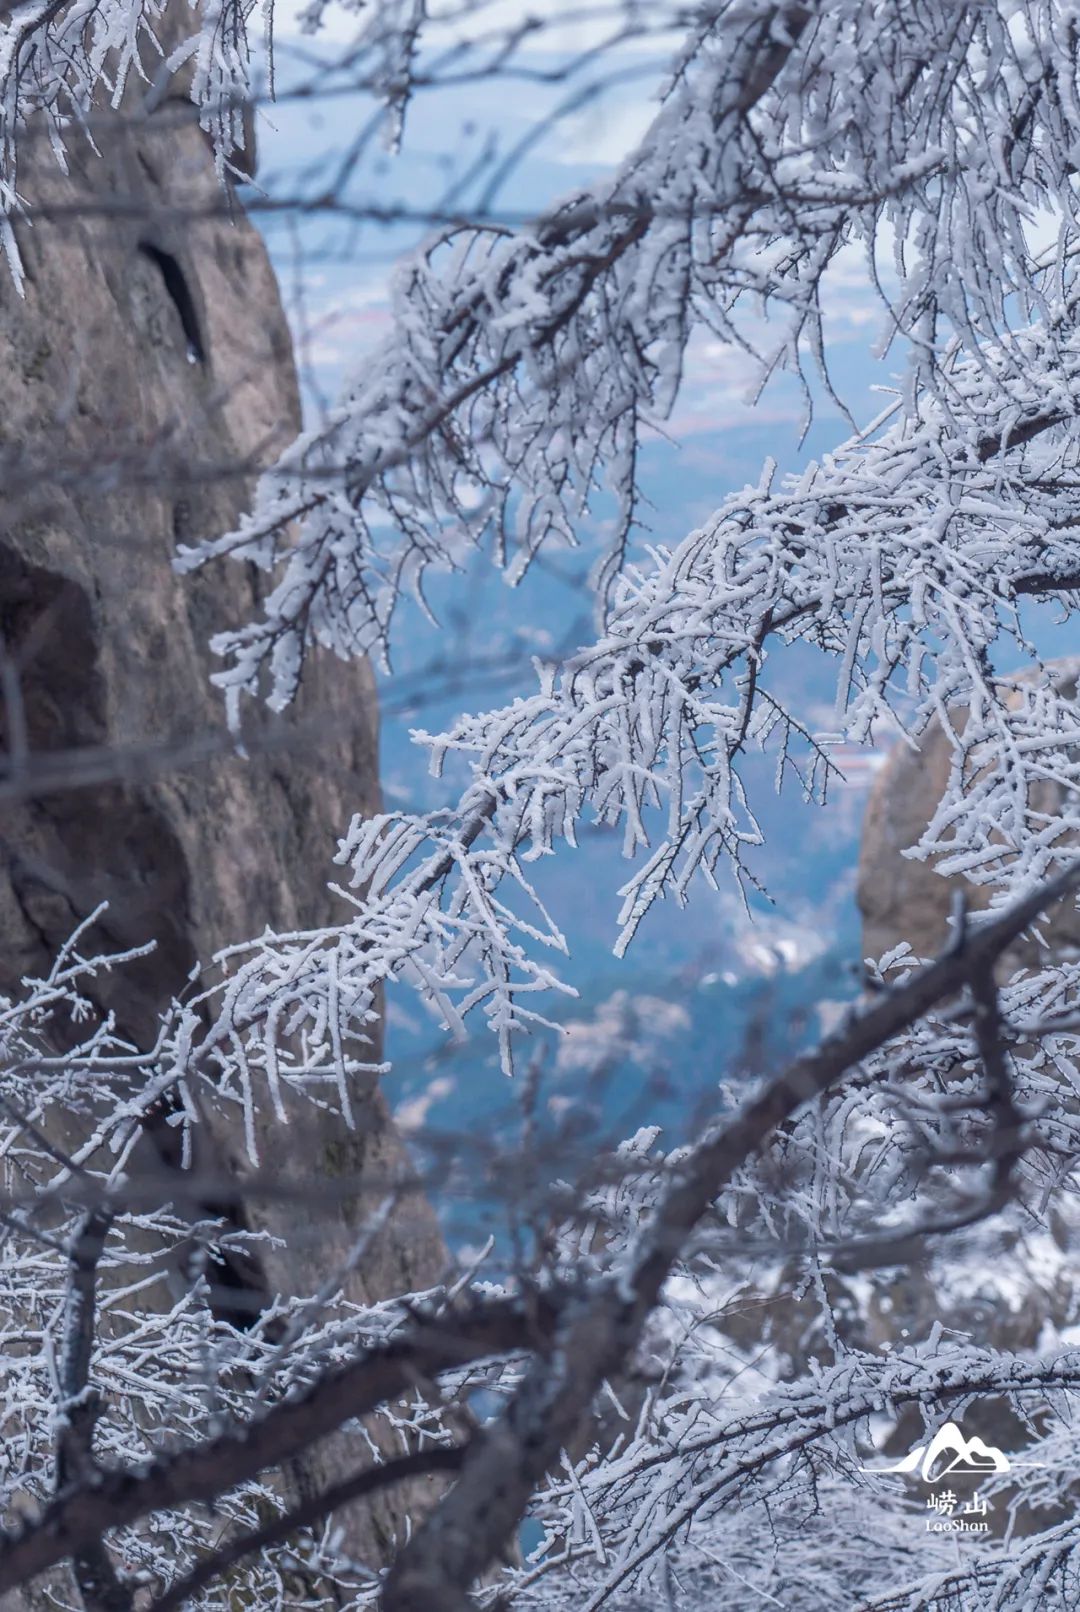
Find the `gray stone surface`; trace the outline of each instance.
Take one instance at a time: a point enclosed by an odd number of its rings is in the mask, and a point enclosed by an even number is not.
[[[998,1216],[941,1246],[928,1239],[924,1262],[893,1271],[868,1271],[848,1294],[841,1279],[840,1329],[846,1338],[875,1350],[903,1336],[923,1340],[937,1322],[980,1343],[1018,1352],[1037,1348],[1045,1327],[1060,1328],[1076,1325],[1079,1297],[1076,1278],[1077,1214],[1072,1198],[1063,1196],[1052,1210],[1046,1231],[1023,1219]],[[859,862],[857,896],[863,920],[862,957],[876,959],[905,940],[919,957],[933,957],[948,942],[954,895],[961,890],[971,911],[985,908],[991,891],[962,879],[941,877],[930,863],[907,858],[901,853],[920,839],[948,785],[951,745],[939,723],[932,724],[916,750],[897,742],[876,778],[865,815]],[[1002,975],[1080,946],[1080,918],[1073,900],[1051,909],[1040,928],[1047,947],[1025,937],[1001,960]],[[1030,1434],[1002,1400],[982,1398],[970,1414],[981,1435],[1015,1453],[1025,1448]],[[1019,1506],[1014,1522],[1015,1533],[1028,1534],[1063,1520],[1063,1512]],[[919,1418],[910,1413],[901,1416],[886,1450],[903,1455],[922,1433]],[[1080,662],[1070,659],[1050,662],[1047,668],[1066,693],[1075,694]],[[1044,785],[1032,808],[1051,813],[1062,805],[1056,786]],[[1001,1531],[1004,1508],[1000,1501],[993,1531]]]
[[[948,785],[951,745],[939,722],[933,722],[915,750],[902,740],[895,744],[875,780],[866,809],[859,858],[857,898],[862,918],[862,957],[875,959],[905,940],[919,957],[933,957],[948,940],[954,894],[962,889],[970,911],[983,910],[990,899],[991,888],[960,878],[943,878],[932,861],[915,860],[902,854],[919,841]],[[1080,947],[1080,915],[1072,899],[1053,908],[1040,928],[1052,951]],[[1035,963],[1046,954],[1038,943],[1027,939],[1011,951],[1003,964],[1004,970]],[[1067,659],[1049,662],[1048,669],[1067,692],[1075,693],[1080,662]],[[1042,785],[1043,794],[1029,803],[1033,809],[1052,813],[1061,806],[1056,785]]]
[[[104,899],[110,906],[86,943],[112,948],[156,942],[152,957],[99,980],[97,999],[136,1044],[149,1045],[158,1014],[201,960],[264,929],[318,925],[347,910],[326,890],[337,839],[354,811],[378,808],[376,699],[368,667],[316,660],[299,707],[274,727],[292,737],[240,759],[206,736],[224,736],[223,705],[209,684],[211,632],[252,615],[261,577],[231,562],[183,579],[170,568],[177,541],[231,528],[250,494],[253,474],[297,433],[300,410],[290,337],[262,241],[235,204],[228,219],[205,137],[174,101],[136,128],[103,117],[97,132],[100,156],[77,142],[65,177],[39,143],[26,142],[20,186],[39,211],[17,231],[27,277],[25,300],[0,268],[0,474],[0,629],[22,690],[0,737],[8,750],[25,726],[29,770],[51,767],[49,791],[3,802],[0,814],[0,990],[44,969],[76,923]],[[252,1207],[251,1222],[286,1239],[256,1277],[268,1290],[312,1291],[340,1260],[406,1155],[375,1084],[356,1095],[357,1129],[318,1108],[291,1104],[290,1126],[261,1120],[263,1154],[283,1176],[352,1176],[357,1190],[341,1205]],[[372,1300],[439,1280],[447,1259],[431,1209],[415,1192],[403,1199],[347,1286],[350,1298]],[[377,1563],[399,1512],[401,1494],[354,1517],[348,1540]],[[305,1492],[357,1458],[355,1441],[289,1473],[285,1488]],[[249,1168],[233,1118],[207,1115],[216,1160],[240,1175]]]

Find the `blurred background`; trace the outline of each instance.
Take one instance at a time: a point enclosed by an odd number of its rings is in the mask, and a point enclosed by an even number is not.
[[[459,1045],[402,989],[388,993],[386,1088],[402,1128],[437,1150],[440,1136],[481,1138],[440,1203],[451,1242],[466,1248],[500,1220],[484,1182],[485,1160],[527,1120],[608,1145],[645,1124],[660,1126],[668,1144],[686,1139],[723,1080],[766,1073],[831,1026],[860,989],[860,926],[855,894],[859,833],[868,791],[895,733],[879,732],[871,745],[835,749],[836,775],[823,805],[808,801],[790,771],[777,790],[775,754],[748,757],[744,767],[767,843],[747,864],[761,890],[700,886],[684,911],[667,902],[654,910],[623,961],[613,957],[619,887],[629,874],[617,833],[596,829],[544,867],[543,893],[571,948],[565,972],[579,994],[553,1005],[564,1032],[536,1051],[531,1072],[510,1084],[481,1025]],[[244,195],[272,253],[293,327],[308,419],[315,426],[391,329],[393,270],[439,219],[478,210],[516,223],[613,171],[647,129],[680,33],[650,26],[600,52],[615,31],[613,8],[574,9],[546,0],[498,75],[442,68],[443,83],[413,98],[396,153],[380,138],[374,103],[350,85],[349,42],[354,21],[346,11],[327,11],[325,31],[305,37],[301,12],[278,11],[274,44],[275,100],[259,112],[259,180]],[[854,252],[841,262],[826,286],[825,323],[832,390],[778,371],[764,384],[757,359],[699,330],[691,345],[678,406],[647,440],[641,468],[647,498],[636,542],[672,545],[703,522],[728,493],[760,478],[766,460],[795,472],[874,420],[903,372],[902,349],[881,351],[887,325],[864,260]],[[611,515],[597,498],[573,548],[548,548],[515,590],[482,554],[429,590],[437,627],[412,606],[400,617],[392,667],[378,669],[382,715],[381,776],[386,808],[427,809],[454,798],[462,775],[433,779],[411,729],[438,731],[464,711],[480,711],[535,687],[534,658],[556,658],[593,636],[589,574],[604,548]],[[836,664],[802,646],[783,654],[783,689],[813,731],[831,730]],[[1040,654],[1067,653],[1069,636],[1044,613],[1029,624]],[[472,38],[497,37],[524,8],[479,7]],[[758,346],[768,350],[769,326],[761,321]]]

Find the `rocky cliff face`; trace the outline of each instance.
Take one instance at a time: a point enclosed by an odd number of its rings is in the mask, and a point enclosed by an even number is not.
[[[177,541],[233,527],[250,491],[251,479],[299,430],[299,401],[288,330],[265,248],[234,202],[228,218],[205,137],[174,101],[140,124],[102,120],[95,154],[85,142],[73,146],[69,175],[27,141],[19,179],[38,214],[17,232],[26,272],[25,300],[0,269],[0,468],[6,493],[0,513],[0,610],[4,679],[0,835],[0,990],[16,991],[23,975],[43,972],[61,943],[102,900],[109,905],[86,943],[111,948],[155,942],[151,956],[100,981],[97,999],[134,1043],[150,1044],[158,1012],[217,948],[264,931],[322,924],[336,915],[327,884],[335,842],[354,812],[377,808],[377,719],[372,676],[366,666],[314,663],[302,701],[249,761],[230,753],[206,643],[215,629],[252,613],[259,578],[235,564],[181,580],[170,568]],[[257,1290],[311,1291],[339,1263],[405,1155],[376,1085],[357,1096],[355,1130],[317,1108],[293,1109],[287,1134],[264,1119],[262,1143],[282,1175],[351,1175],[357,1191],[342,1207],[252,1209],[253,1224],[285,1238],[251,1278]],[[431,1211],[415,1193],[402,1200],[351,1280],[350,1296],[367,1301],[438,1281],[446,1258]],[[351,1543],[377,1559],[395,1518],[384,1503],[354,1523]],[[216,1156],[239,1175],[250,1167],[229,1120],[209,1116]],[[321,1474],[290,1475],[302,1489]]]
[[[1076,1255],[1080,1234],[1073,1200],[1060,1197],[1044,1230],[1021,1212],[1000,1214],[941,1245],[928,1239],[923,1262],[888,1272],[870,1271],[849,1291],[842,1289],[844,1336],[874,1348],[893,1343],[904,1332],[914,1340],[926,1337],[935,1323],[1004,1349],[1022,1351],[1037,1348],[1045,1329],[1075,1326],[1080,1308]],[[933,958],[948,942],[954,896],[961,891],[971,911],[986,907],[990,888],[939,875],[932,864],[902,855],[919,841],[948,785],[952,747],[939,723],[933,723],[916,749],[897,743],[875,781],[865,816],[859,863],[857,897],[863,919],[862,957],[875,959],[905,940],[921,958]],[[1041,927],[1046,947],[1026,937],[1001,961],[1003,975],[1080,948],[1080,916],[1072,899],[1051,909]],[[980,1399],[975,1411],[980,1431],[1004,1449],[1023,1450],[1029,1434],[1004,1401]],[[1032,1533],[1062,1519],[1063,1513],[1021,1507],[1014,1521],[1016,1534]],[[897,1455],[909,1449],[922,1428],[916,1417],[902,1417],[887,1448]],[[1050,662],[1047,669],[1067,693],[1075,696],[1080,660]],[[1035,811],[1057,812],[1062,804],[1056,786],[1046,785],[1043,799],[1030,802]]]
[[[917,957],[933,957],[948,940],[954,895],[962,890],[969,910],[978,911],[986,907],[992,890],[959,878],[942,878],[932,862],[911,859],[903,853],[918,843],[948,785],[952,753],[950,743],[939,723],[933,722],[916,748],[897,742],[876,779],[866,810],[859,860],[857,899],[863,920],[862,957],[876,959],[904,940],[910,944]],[[1072,900],[1053,908],[1041,929],[1051,949],[1080,948],[1080,914]],[[1048,670],[1066,692],[1075,695],[1080,669],[1080,660],[1065,659],[1048,663]],[[1002,963],[1006,973],[1045,954],[1035,942],[1021,942]],[[1045,798],[1030,802],[1032,809],[1051,812],[1060,808],[1056,785],[1045,785]]]

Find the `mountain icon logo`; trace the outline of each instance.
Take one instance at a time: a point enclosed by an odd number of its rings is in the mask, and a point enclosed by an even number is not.
[[[885,1467],[860,1468],[863,1472],[919,1474],[924,1482],[934,1484],[947,1477],[965,1476],[985,1476],[990,1473],[1007,1472],[1010,1468],[1009,1460],[999,1449],[988,1445],[977,1436],[967,1439],[957,1424],[950,1421],[942,1426],[928,1445],[918,1446],[898,1463]]]

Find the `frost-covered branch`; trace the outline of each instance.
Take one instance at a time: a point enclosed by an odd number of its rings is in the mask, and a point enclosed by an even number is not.
[[[461,1465],[462,1453],[457,1446],[433,1446],[367,1468],[307,1499],[282,1516],[241,1537],[204,1559],[186,1576],[152,1604],[151,1612],[174,1612],[185,1605],[201,1590],[229,1572],[243,1558],[285,1542],[299,1531],[317,1524],[339,1508],[411,1478],[442,1472],[455,1473]]]
[[[95,1341],[97,1294],[97,1273],[112,1219],[108,1211],[90,1209],[76,1227],[70,1254],[71,1274],[59,1385],[63,1396],[58,1408],[56,1484],[58,1494],[92,1481],[96,1469],[93,1453],[93,1431],[99,1409],[90,1381],[90,1367]],[[130,1588],[122,1583],[101,1540],[73,1554],[73,1569],[86,1612],[129,1612],[133,1602]]]
[[[108,1211],[89,1210],[77,1226],[72,1241],[70,1259],[71,1270],[66,1327],[61,1360],[60,1385],[63,1396],[57,1408],[56,1486],[58,1494],[92,1481],[96,1469],[93,1452],[93,1432],[100,1406],[90,1382],[90,1367],[95,1341],[95,1327],[97,1272],[112,1219]],[[101,1540],[72,1555],[72,1568],[86,1612],[130,1612],[133,1602],[130,1587],[122,1582]]]
[[[611,1267],[593,1275],[571,1262],[566,1274],[514,1297],[482,1296],[440,1304],[411,1322],[400,1308],[333,1321],[351,1356],[344,1365],[327,1366],[333,1356],[274,1350],[274,1362],[287,1372],[281,1399],[251,1416],[232,1393],[235,1422],[209,1438],[192,1405],[183,1419],[191,1441],[173,1454],[157,1449],[151,1465],[127,1458],[62,1491],[35,1520],[6,1535],[0,1554],[0,1588],[5,1590],[146,1517],[233,1494],[243,1503],[246,1485],[350,1420],[386,1407],[415,1386],[490,1357],[534,1357],[511,1394],[508,1413],[468,1443],[457,1485],[403,1554],[387,1589],[387,1606],[407,1605],[419,1582],[432,1595],[445,1574],[450,1591],[463,1591],[508,1538],[538,1481],[572,1439],[606,1377],[614,1379],[631,1360],[668,1279],[702,1218],[738,1172],[803,1107],[986,970],[1047,905],[1073,887],[1080,875],[1075,867],[970,934],[944,957],[882,992],[816,1052],[805,1056],[732,1119],[719,1119],[699,1145],[664,1171],[658,1195],[642,1230],[613,1251]],[[198,1322],[198,1284],[175,1310],[153,1324],[156,1337],[164,1324],[183,1360],[183,1329]],[[258,1326],[248,1338],[231,1340],[232,1370],[272,1345],[273,1330]],[[101,1423],[109,1449],[124,1450],[116,1414],[112,1406]],[[115,1345],[102,1344],[98,1371],[107,1390],[110,1354],[125,1347],[123,1324]],[[168,1229],[168,1217],[141,1221],[142,1232]],[[158,1404],[167,1380],[154,1385],[148,1405]],[[305,1381],[308,1357],[315,1363],[314,1377]],[[428,1435],[440,1443],[437,1417]]]
[[[1047,0],[969,8],[842,1],[819,7],[734,0],[702,9],[669,76],[655,123],[612,180],[564,201],[527,228],[449,226],[399,273],[394,293],[395,331],[327,426],[300,441],[265,479],[254,513],[238,530],[185,553],[185,565],[229,553],[281,571],[262,619],[219,637],[216,648],[233,662],[219,678],[233,703],[266,680],[275,707],[292,699],[308,646],[318,641],[344,654],[387,653],[394,606],[403,589],[421,596],[427,570],[458,565],[470,547],[485,544],[516,581],[545,541],[575,542],[593,490],[609,486],[619,504],[606,586],[624,565],[637,510],[637,451],[643,425],[666,415],[678,392],[687,344],[696,326],[753,349],[752,307],[786,311],[787,332],[761,356],[763,371],[825,357],[820,300],[829,264],[844,247],[858,245],[887,305],[890,330],[908,337],[914,357],[908,407],[923,389],[949,402],[948,358],[958,340],[968,352],[995,342],[998,390],[1035,390],[1023,346],[1008,343],[1009,301],[1044,318],[1071,274],[1075,61],[1067,9]],[[1047,208],[1060,225],[1060,250],[1049,269],[1028,248],[1028,213]],[[892,266],[878,265],[886,227],[897,243]]]
[[[244,1025],[247,1006],[279,992],[322,1039],[328,993],[355,1005],[358,1033],[384,979],[411,979],[452,1027],[482,1003],[509,1069],[513,1033],[544,1018],[525,1002],[562,982],[534,950],[562,951],[564,941],[530,877],[530,865],[592,823],[621,827],[625,854],[643,859],[622,890],[620,953],[659,898],[685,901],[699,876],[712,883],[741,869],[762,836],[742,765],[751,750],[773,755],[778,783],[792,775],[807,795],[824,795],[837,740],[867,741],[878,719],[899,720],[913,739],[936,717],[954,748],[950,786],[917,850],[948,872],[992,885],[994,901],[1029,887],[1059,866],[1078,827],[1076,689],[1059,675],[1010,679],[992,669],[1005,644],[1027,652],[1016,601],[1050,565],[1067,584],[1079,471],[1074,450],[1080,368],[1070,303],[1007,342],[946,366],[947,400],[925,393],[914,419],[889,420],[779,486],[769,470],[759,486],[731,495],[703,528],[621,576],[604,635],[557,666],[541,667],[539,692],[429,738],[436,770],[447,755],[466,758],[474,778],[453,809],[424,816],[397,813],[354,824],[339,849],[363,914],[334,935],[287,938],[253,951],[237,975],[220,1022]],[[834,659],[838,666],[832,727],[822,734],[809,731],[786,684],[786,652],[797,643]]]
[[[977,1562],[966,1569],[943,1572],[927,1582],[863,1602],[857,1612],[969,1612],[973,1606],[993,1605],[995,1612],[1024,1612],[1043,1603],[1049,1592],[1067,1604],[1080,1585],[1075,1557],[1080,1547],[1080,1534],[1072,1522],[1045,1531],[1020,1545],[1010,1561]],[[992,1603],[985,1598],[992,1594]]]
[[[606,1275],[563,1313],[551,1351],[535,1359],[500,1419],[467,1454],[457,1483],[402,1553],[389,1578],[386,1595],[387,1612],[412,1612],[426,1604],[458,1605],[460,1597],[486,1569],[522,1517],[534,1489],[572,1439],[605,1380],[616,1378],[630,1359],[676,1261],[695,1227],[740,1166],[758,1151],[768,1137],[806,1103],[828,1090],[850,1067],[900,1033],[965,982],[980,977],[1055,895],[1075,887],[1080,871],[1074,868],[1047,890],[1033,896],[854,1017],[844,1031],[796,1063],[733,1121],[721,1121],[676,1167],[660,1192],[654,1213]]]
[[[744,1509],[757,1516],[764,1545],[773,1506],[782,1511],[818,1485],[825,1489],[830,1466],[847,1480],[822,1499],[842,1516],[858,1497],[860,1456],[852,1436],[858,1430],[866,1450],[866,1429],[877,1417],[895,1421],[906,1407],[920,1406],[928,1421],[944,1412],[953,1417],[992,1394],[1038,1405],[1048,1397],[1073,1400],[1080,1379],[1075,1351],[1031,1361],[965,1344],[941,1343],[876,1357],[857,1350],[819,1372],[815,1379],[772,1386],[747,1406],[731,1409],[698,1395],[650,1405],[646,1424],[608,1461],[582,1462],[572,1476],[554,1475],[541,1502],[548,1515],[548,1545],[517,1578],[521,1587],[515,1605],[559,1607],[570,1589],[589,1612],[611,1603],[627,1582],[640,1581],[643,1570],[670,1549],[681,1567],[708,1562],[710,1537],[722,1552],[727,1510]],[[606,1520],[601,1551],[587,1538],[561,1531],[570,1510],[585,1506]],[[918,1575],[918,1589],[880,1604],[892,1607],[933,1605],[933,1567],[914,1559],[909,1570]],[[1078,1545],[1077,1526],[1073,1525],[1044,1537],[1023,1557],[1040,1562],[1068,1539],[1070,1552]],[[727,1607],[725,1592],[714,1585],[703,1604]],[[794,1544],[787,1572],[797,1581],[802,1567]],[[993,1582],[1000,1583],[1003,1563],[996,1557]]]
[[[1068,957],[1011,975],[1014,943],[1076,889],[1080,724],[1071,673],[1002,676],[1002,651],[1028,654],[1019,601],[1046,593],[1075,605],[1080,369],[1076,279],[1077,36],[1073,7],[1055,0],[723,2],[692,9],[649,136],[614,175],[520,225],[467,216],[443,229],[398,275],[395,332],[327,427],[300,441],[265,479],[251,519],[182,558],[234,555],[276,571],[264,617],[219,639],[231,704],[262,685],[287,704],[311,644],[386,654],[398,596],[485,546],[517,581],[545,542],[578,542],[590,499],[610,490],[618,506],[595,641],[540,672],[537,692],[423,740],[470,775],[447,810],[353,821],[340,845],[350,920],[231,947],[145,1050],[127,1046],[88,1002],[89,980],[125,959],[84,957],[78,935],[49,975],[0,1008],[0,1487],[10,1517],[0,1545],[0,1590],[72,1562],[88,1607],[139,1604],[277,1605],[287,1596],[394,1612],[510,1596],[552,1612],[633,1596],[720,1611],[760,1588],[762,1543],[809,1535],[880,1434],[993,1394],[1021,1412],[1031,1445],[1058,1463],[1014,1486],[1043,1506],[1074,1496],[1080,1472],[1064,1428],[1080,1365],[1049,1324],[1025,1352],[947,1338],[882,1358],[859,1303],[866,1266],[1074,1220],[1080,1140],[1080,964]],[[263,1116],[285,1129],[295,1100],[361,1125],[357,1097],[383,1069],[377,1031],[384,985],[407,980],[459,1034],[480,1009],[510,1070],[517,1036],[547,1022],[540,997],[570,987],[548,960],[568,952],[532,868],[595,823],[620,829],[633,867],[622,890],[621,951],[659,899],[687,900],[696,880],[749,879],[762,836],[755,751],[820,797],[837,739],[867,740],[886,717],[914,742],[937,720],[953,751],[949,788],[915,851],[990,893],[937,962],[883,958],[869,999],[777,1081],[733,1093],[695,1146],[657,1158],[653,1131],[630,1140],[544,1229],[507,1290],[476,1280],[363,1305],[323,1271],[310,1294],[262,1292],[246,1313],[225,1310],[214,1270],[273,1241],[223,1214],[274,1180]],[[876,423],[794,478],[767,471],[682,541],[635,549],[639,442],[673,406],[695,329],[830,385],[822,311],[830,264],[855,245],[912,360],[895,402]],[[28,0],[0,16],[0,201],[15,208],[11,149],[28,116],[67,139],[107,101],[148,110],[183,71],[226,173],[243,133],[248,5],[197,9],[187,44],[158,37],[158,3],[44,6]],[[453,53],[432,69],[424,6],[381,0],[363,11],[355,66],[393,143],[420,86],[453,80]],[[334,1509],[408,1476],[439,1470],[457,1477],[426,1520],[411,1516],[386,1583],[334,1543]],[[801,1543],[798,1612],[839,1603],[857,1576],[828,1522]],[[1068,1524],[1015,1553],[1005,1603],[1018,1606],[1069,1573],[1076,1531]],[[960,1579],[936,1545],[925,1576],[893,1529],[884,1548],[889,1572],[925,1580],[900,1606],[981,1595],[978,1570]],[[210,1110],[235,1116],[251,1168],[208,1197],[196,1146]],[[281,1470],[347,1427],[358,1458],[293,1504]],[[811,723],[791,693],[791,660],[813,653],[836,666],[833,716]],[[727,1293],[768,1311],[786,1282],[812,1301],[784,1341],[771,1313],[740,1330]],[[536,1558],[485,1581],[531,1507],[546,1531]],[[520,21],[476,50],[505,65],[528,30]],[[352,1270],[384,1223],[382,1208],[359,1230],[343,1269]],[[477,1389],[499,1397],[503,1412],[476,1426]],[[1051,219],[1057,245],[1036,255],[1033,222]],[[168,1166],[151,1144],[165,1125],[178,1141]],[[201,1506],[221,1530],[208,1552]]]
[[[323,1371],[311,1386],[265,1411],[260,1419],[145,1466],[100,1473],[94,1484],[55,1500],[39,1519],[4,1540],[0,1553],[0,1588],[10,1589],[113,1529],[157,1511],[201,1501],[210,1502],[282,1461],[295,1456],[346,1421],[391,1402],[419,1382],[493,1354],[526,1349],[532,1345],[545,1308],[543,1299],[538,1308],[516,1301],[489,1303],[475,1312],[434,1317],[415,1330],[368,1350],[337,1371]]]

